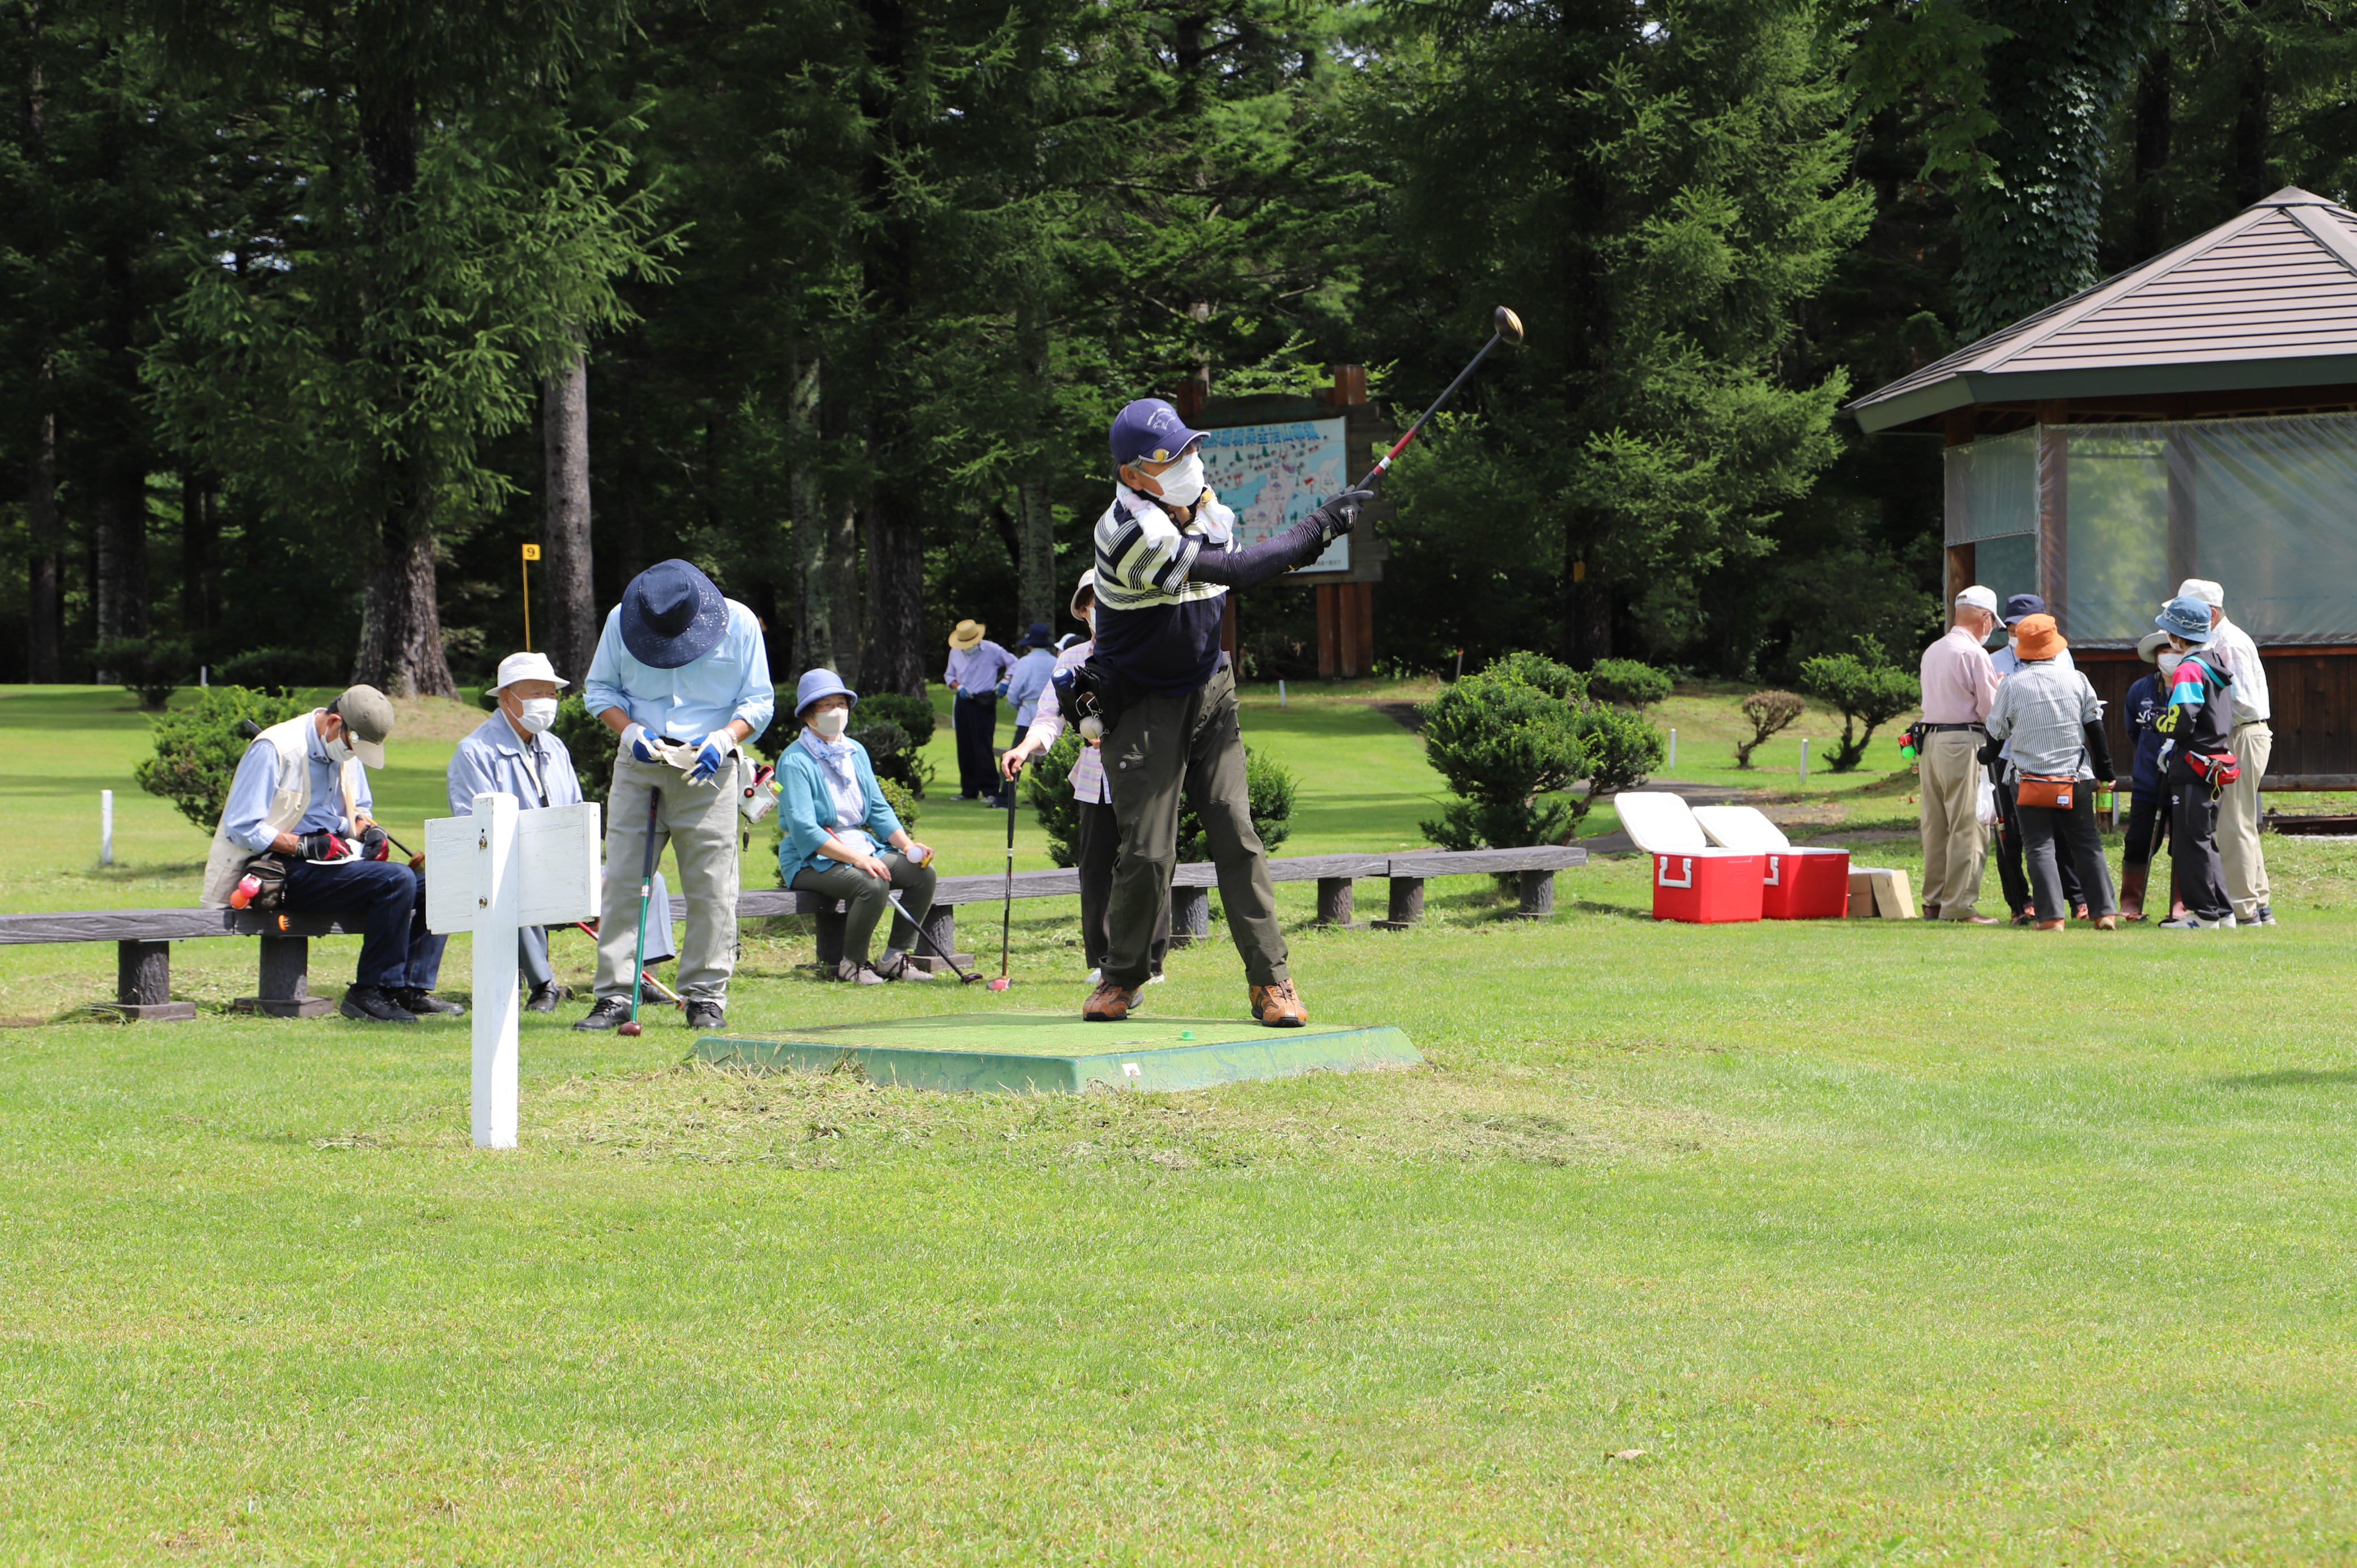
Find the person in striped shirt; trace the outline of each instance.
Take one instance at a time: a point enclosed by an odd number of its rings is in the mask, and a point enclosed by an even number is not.
[[[1113,422],[1108,440],[1119,483],[1094,531],[1095,638],[1091,661],[1103,709],[1101,753],[1121,842],[1107,910],[1107,945],[1099,983],[1082,1010],[1090,1021],[1120,1021],[1139,1004],[1156,920],[1169,894],[1182,800],[1194,808],[1205,829],[1230,929],[1245,966],[1251,1015],[1269,1026],[1300,1026],[1308,1016],[1291,981],[1263,846],[1251,823],[1233,677],[1222,649],[1222,598],[1232,589],[1264,583],[1317,558],[1334,539],[1351,531],[1369,491],[1347,489],[1277,534],[1248,547],[1235,542],[1234,515],[1206,485],[1198,434],[1162,399],[1127,403]]]

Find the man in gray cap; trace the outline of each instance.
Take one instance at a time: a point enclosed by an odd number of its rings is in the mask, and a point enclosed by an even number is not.
[[[2270,904],[2271,892],[2259,829],[2259,792],[2272,750],[2271,703],[2265,669],[2253,638],[2226,616],[2222,585],[2211,580],[2187,579],[2179,585],[2179,596],[2194,598],[2208,607],[2212,624],[2207,651],[2218,657],[2231,679],[2233,725],[2229,746],[2241,765],[2237,781],[2225,787],[2219,799],[2216,840],[2227,892],[2239,927],[2276,925]]]
[[[737,950],[741,744],[766,729],[774,713],[774,694],[759,621],[749,607],[725,597],[704,571],[677,559],[660,563],[634,578],[606,621],[583,686],[587,706],[619,736],[607,810],[606,865],[593,1008],[575,1028],[611,1029],[629,1017],[636,952],[639,876],[650,832],[674,849],[688,911],[678,975],[690,1029],[720,1028]]]
[[[201,902],[208,907],[226,907],[249,874],[280,887],[278,909],[357,918],[365,933],[355,978],[339,1010],[353,1020],[413,1023],[420,1014],[460,1015],[464,1007],[432,996],[446,939],[426,931],[423,881],[414,865],[391,861],[389,835],[374,821],[367,769],[384,766],[383,744],[395,725],[393,704],[373,686],[354,685],[329,705],[263,730],[240,760],[209,859]]]

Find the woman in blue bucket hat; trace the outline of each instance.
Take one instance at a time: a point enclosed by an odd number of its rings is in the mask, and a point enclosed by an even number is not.
[[[2164,738],[2165,780],[2171,800],[2170,852],[2186,912],[2159,925],[2165,930],[2233,930],[2237,926],[2225,888],[2216,834],[2220,799],[2239,766],[2232,751],[2232,679],[2208,648],[2213,635],[2210,606],[2193,596],[2169,600],[2155,621],[2180,658],[2153,727]]]

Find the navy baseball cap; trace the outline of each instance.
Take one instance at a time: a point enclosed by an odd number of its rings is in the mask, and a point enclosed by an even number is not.
[[[2009,597],[2006,602],[2002,618],[2003,624],[2009,627],[2029,616],[2047,613],[2047,607],[2041,596],[2035,594],[2020,594]]]
[[[1168,462],[1179,456],[1188,446],[1202,439],[1202,435],[1184,425],[1172,403],[1157,397],[1129,402],[1114,417],[1110,429],[1110,448],[1116,467],[1139,461]]]

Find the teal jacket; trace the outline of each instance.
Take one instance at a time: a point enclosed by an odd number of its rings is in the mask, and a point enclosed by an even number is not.
[[[819,854],[819,846],[832,835],[837,807],[823,767],[798,740],[785,747],[775,776],[779,788],[779,812],[783,830],[780,849],[780,876],[788,886],[801,870],[823,870],[841,863]],[[881,846],[904,827],[884,798],[865,746],[853,740],[855,774],[866,803],[865,827]]]

